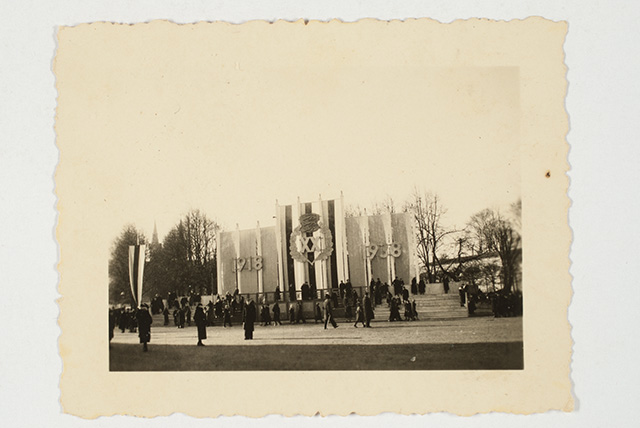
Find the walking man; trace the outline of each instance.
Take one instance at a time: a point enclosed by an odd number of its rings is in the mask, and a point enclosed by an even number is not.
[[[325,296],[324,305],[324,316],[325,320],[324,325],[324,329],[327,329],[327,323],[330,322],[333,327],[337,329],[338,326],[333,317],[332,312],[332,302],[330,297],[328,294]]]

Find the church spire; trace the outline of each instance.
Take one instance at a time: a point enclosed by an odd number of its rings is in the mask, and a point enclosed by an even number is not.
[[[153,231],[152,240],[151,244],[154,245],[154,246],[159,244],[156,222],[154,220],[154,227]]]

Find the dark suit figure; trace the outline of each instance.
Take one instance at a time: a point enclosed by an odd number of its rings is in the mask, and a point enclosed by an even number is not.
[[[374,313],[371,298],[368,293],[365,293],[365,296],[363,300],[363,304],[364,308],[363,309],[365,321],[365,327],[370,328],[370,321],[375,318],[374,317]]]
[[[306,323],[306,322],[303,311],[303,306],[302,302],[299,302],[298,301],[296,313],[297,311],[296,319],[296,323]]]
[[[245,335],[245,340],[252,340],[253,338],[254,324],[256,320],[257,312],[255,303],[249,298],[244,308],[243,315],[243,319]]]
[[[206,332],[207,318],[205,314],[201,303],[198,304],[195,310],[194,317],[194,321],[197,327],[198,335],[198,339],[197,346],[204,346],[202,340],[206,339]]]
[[[314,319],[316,324],[319,320],[321,323],[323,319],[322,314],[322,310],[320,307],[319,301],[315,303],[314,312]]]
[[[152,322],[152,318],[149,312],[148,305],[143,303],[142,305],[136,314],[139,335],[140,341],[143,345],[143,351],[146,352],[148,351],[147,344],[150,340],[150,329]]]
[[[273,311],[272,309],[273,315],[274,325],[281,325],[280,316],[280,309],[279,304],[280,303],[276,302],[273,307]]]
[[[338,326],[333,317],[332,312],[333,305],[330,297],[328,295],[325,297],[324,304],[324,318],[325,320],[324,325],[324,329],[328,328],[327,327],[327,323],[330,322],[334,328],[337,328]]]

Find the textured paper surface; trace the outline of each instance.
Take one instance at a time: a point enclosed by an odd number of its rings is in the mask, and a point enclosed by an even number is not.
[[[566,134],[569,122],[564,107],[566,88],[563,43],[568,26],[534,17],[523,21],[501,22],[471,20],[442,24],[425,19],[387,22],[365,20],[348,24],[337,22],[251,22],[243,24],[207,23],[180,25],[160,21],[130,26],[102,23],[59,29],[55,68],[59,96],[56,123],[60,162],[55,178],[60,216],[57,236],[60,247],[60,353],[64,364],[60,387],[64,411],[87,418],[116,414],[152,416],[181,412],[198,417],[237,414],[257,417],[269,414],[347,414],[374,415],[382,412],[415,413],[446,411],[462,415],[494,411],[520,413],[543,412],[552,409],[570,411],[573,407],[570,378],[571,342],[567,311],[571,295],[568,254],[571,236],[567,221]],[[114,226],[121,223],[128,205],[144,206],[159,198],[171,199],[172,192],[181,192],[196,202],[203,197],[202,188],[180,185],[166,192],[152,184],[174,174],[192,176],[225,148],[218,143],[189,145],[189,141],[204,141],[202,123],[216,119],[223,128],[235,118],[223,116],[224,104],[286,89],[262,86],[259,78],[243,88],[250,93],[220,92],[220,99],[205,99],[188,90],[194,77],[210,78],[200,61],[221,52],[230,56],[238,45],[246,56],[235,64],[236,70],[251,69],[250,59],[273,62],[274,71],[296,64],[322,64],[322,78],[308,79],[309,85],[326,83],[338,67],[346,85],[353,80],[348,71],[358,65],[403,70],[424,67],[452,70],[451,74],[497,67],[518,72],[520,180],[522,200],[525,370],[506,371],[297,372],[183,372],[135,373],[109,372],[106,309],[108,286],[107,264]],[[166,118],[186,107],[184,98],[171,105],[166,88],[177,88],[192,97],[186,121],[192,123],[179,151],[153,153],[156,142],[149,141],[141,122],[148,111],[136,110],[138,100],[158,105],[157,113]],[[247,115],[253,117],[252,129],[265,129],[265,156],[296,156],[277,151],[285,142],[268,140],[268,132],[275,124],[259,122],[265,110],[279,106],[246,102]],[[410,93],[420,80],[419,72],[399,81],[391,71],[378,84]],[[205,183],[212,188],[233,185],[233,180],[252,180],[265,187],[249,166],[229,183]],[[460,160],[455,168],[465,172],[465,163],[482,159]],[[352,110],[367,115],[367,106],[355,104]],[[469,94],[473,109],[491,109],[481,103],[473,106],[474,94]],[[186,127],[176,126],[165,133],[185,132]],[[171,121],[159,119],[159,126],[171,126]]]

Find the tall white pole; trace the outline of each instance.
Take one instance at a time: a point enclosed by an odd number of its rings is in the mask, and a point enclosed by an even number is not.
[[[261,231],[260,224],[258,220],[256,227],[256,243],[255,256],[260,258],[262,254]],[[264,293],[263,276],[263,269],[259,269],[261,270],[257,270],[257,274],[258,288],[259,293]]]

